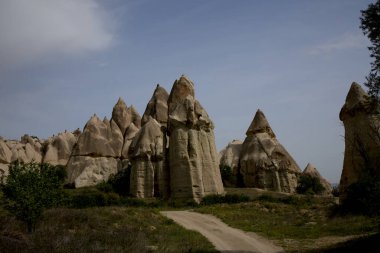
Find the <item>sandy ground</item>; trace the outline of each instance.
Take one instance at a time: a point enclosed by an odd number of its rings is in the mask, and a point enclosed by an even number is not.
[[[162,211],[161,214],[173,220],[180,225],[187,229],[197,231],[207,238],[220,252],[239,253],[277,253],[284,252],[282,248],[274,245],[269,241],[253,233],[246,233],[241,230],[230,227],[219,219],[211,215],[204,214],[188,211]]]

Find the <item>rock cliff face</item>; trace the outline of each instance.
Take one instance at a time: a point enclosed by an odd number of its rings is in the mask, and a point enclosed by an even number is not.
[[[120,98],[113,109],[111,121],[106,118],[102,121],[95,115],[87,122],[74,147],[67,165],[68,178],[66,183],[74,184],[75,187],[81,187],[94,185],[104,180],[107,180],[111,174],[116,174],[124,165],[128,164],[128,160],[129,146],[138,129],[136,125],[140,125],[140,117],[132,107],[128,108],[123,100]]]
[[[166,163],[164,140],[164,134],[161,130],[161,125],[156,120],[151,117],[142,127],[134,139],[131,145],[130,152],[132,163],[130,187],[130,193],[134,196],[141,198],[150,197],[168,197],[169,193],[169,176]]]
[[[158,85],[157,86],[152,97],[148,103],[145,111],[142,118],[142,125],[143,125],[149,121],[150,117],[154,118],[159,123],[166,128],[167,124],[168,116],[168,106],[167,102],[169,97],[169,95],[166,90],[162,87]]]
[[[242,150],[240,156],[240,166],[239,171],[242,177],[244,185],[247,187],[255,187],[275,191],[293,193],[295,192],[297,185],[297,179],[301,171],[299,167],[294,160],[282,145],[278,141],[263,113],[259,109],[246,133],[247,136],[242,145]]]
[[[140,198],[157,196],[166,198],[169,197],[170,180],[169,175],[169,170],[167,164],[166,150],[167,142],[166,130],[168,114],[168,110],[167,101],[169,96],[165,89],[157,85],[152,97],[147,105],[147,106],[142,118],[142,127],[132,142],[130,150],[130,154],[132,166],[131,170],[130,193],[135,196]]]
[[[380,113],[375,101],[363,90],[359,84],[353,83],[349,91],[344,104],[340,112],[340,118],[343,122],[345,130],[345,147],[343,168],[340,183],[340,196],[342,201],[344,200],[347,189],[350,185],[365,177],[380,177],[380,171]]]
[[[206,112],[197,100],[195,99],[193,83],[185,76],[181,76],[180,79],[174,82],[168,101],[168,124],[169,146],[169,152],[168,156],[170,171],[170,178],[171,196],[174,198],[192,198],[198,202],[206,195],[211,194],[220,194],[224,192],[220,174],[218,156],[216,150],[213,130],[214,126]]]
[[[231,168],[232,170],[232,174],[236,177],[237,173],[238,175],[238,170],[240,155],[242,148],[242,146],[243,142],[239,140],[233,140],[232,142],[228,143],[228,144],[225,149],[223,149],[220,153],[220,165],[223,166],[227,166]]]
[[[54,165],[61,165],[66,166],[72,152],[74,146],[77,141],[78,136],[70,132],[65,131],[64,133],[60,133],[56,136],[54,136],[48,139],[46,144],[46,152],[43,158],[43,163],[48,163]]]
[[[333,190],[331,183],[327,181],[324,177],[322,177],[316,168],[316,167],[309,163],[306,167],[302,173],[303,175],[307,175],[314,178],[318,178],[320,182],[325,189],[321,194],[322,195],[332,195],[332,188]]]
[[[10,163],[16,160],[23,162],[28,163],[32,162],[41,163],[43,155],[41,149],[42,145],[40,140],[35,137],[31,137],[28,135],[24,135],[20,141],[12,140],[6,140],[0,139],[0,175],[8,175],[8,168]]]

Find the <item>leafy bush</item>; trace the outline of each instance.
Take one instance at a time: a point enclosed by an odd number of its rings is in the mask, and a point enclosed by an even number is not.
[[[5,207],[20,220],[26,223],[29,234],[34,231],[36,223],[40,218],[45,209],[58,205],[63,198],[63,185],[65,174],[60,166],[54,166],[47,164],[42,164],[32,163],[26,164],[16,161],[9,166],[9,174],[7,178],[1,182],[1,189],[3,193],[5,201]]]
[[[297,188],[296,189],[297,193],[302,194],[307,194],[311,195],[318,194],[322,193],[325,189],[318,178],[307,175],[301,175],[299,179]]]
[[[224,203],[229,204],[237,203],[246,202],[250,201],[250,198],[248,196],[241,194],[227,194],[225,195],[211,195],[205,196],[202,200],[201,204],[205,205],[220,204]]]

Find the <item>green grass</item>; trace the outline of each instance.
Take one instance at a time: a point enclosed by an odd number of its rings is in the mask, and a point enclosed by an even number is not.
[[[255,232],[274,241],[288,251],[294,250],[292,244],[298,247],[297,252],[303,252],[302,250],[308,248],[309,244],[321,237],[344,237],[348,236],[372,234],[379,231],[380,217],[353,216],[341,216],[333,215],[332,211],[336,205],[334,198],[327,198],[304,196],[299,195],[291,196],[274,193],[253,192],[252,189],[243,190],[232,189],[232,193],[243,193],[251,197],[251,202],[234,204],[217,204],[209,206],[202,206],[196,209],[198,212],[211,214],[217,216],[226,223],[233,227],[241,229],[246,231]]]
[[[28,235],[21,231],[25,231],[24,225],[7,216],[0,216],[0,249],[4,252],[98,252],[148,252],[152,251],[161,252],[215,252],[214,248],[206,239],[196,232],[186,230],[159,214],[158,210],[149,208],[123,207],[96,207],[84,209],[68,209],[64,208],[52,209],[45,212],[44,217],[38,224],[35,233]]]
[[[301,252],[305,253],[324,252],[353,252],[349,250],[362,248],[370,243],[377,246],[380,218],[354,215],[337,215],[332,212],[336,206],[336,198],[316,197],[268,192],[256,189],[248,189],[226,188],[228,198],[212,196],[208,198],[208,202],[198,206],[192,201],[185,200],[167,201],[152,199],[143,200],[121,197],[112,193],[101,192],[94,188],[84,188],[75,190],[67,190],[67,196],[66,207],[59,208],[46,211],[42,219],[37,225],[35,233],[30,235],[25,233],[25,225],[15,219],[1,207],[1,195],[0,199],[0,246],[1,252],[152,252],[216,252],[211,244],[198,233],[186,230],[158,213],[162,210],[175,210],[192,209],[198,212],[212,214],[218,217],[231,226],[247,231],[254,232],[271,240],[276,244],[283,247],[287,252]],[[98,204],[102,207],[92,207]],[[233,202],[245,201],[240,203]]]

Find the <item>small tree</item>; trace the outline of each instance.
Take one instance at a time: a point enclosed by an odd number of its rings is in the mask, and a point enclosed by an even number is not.
[[[369,74],[366,78],[365,84],[369,89],[369,94],[378,100],[379,102],[380,98],[380,0],[378,0],[375,4],[370,4],[366,10],[362,10],[361,13],[362,15],[360,19],[361,20],[361,24],[360,28],[363,30],[364,35],[367,35],[373,46],[368,48],[371,52],[370,56],[375,59],[371,64],[371,70]]]
[[[301,175],[299,179],[297,188],[296,189],[297,193],[304,194],[310,194],[315,195],[313,194],[318,194],[322,193],[325,189],[324,187],[320,182],[319,178],[310,176],[311,175]]]
[[[63,184],[65,176],[65,169],[61,166],[54,166],[46,164],[42,164],[32,163],[26,164],[16,161],[10,165],[8,177],[1,182],[1,187],[6,203],[6,208],[20,220],[26,223],[28,232],[30,233],[34,231],[36,223],[43,213],[44,209],[52,207],[58,204],[63,199]]]

